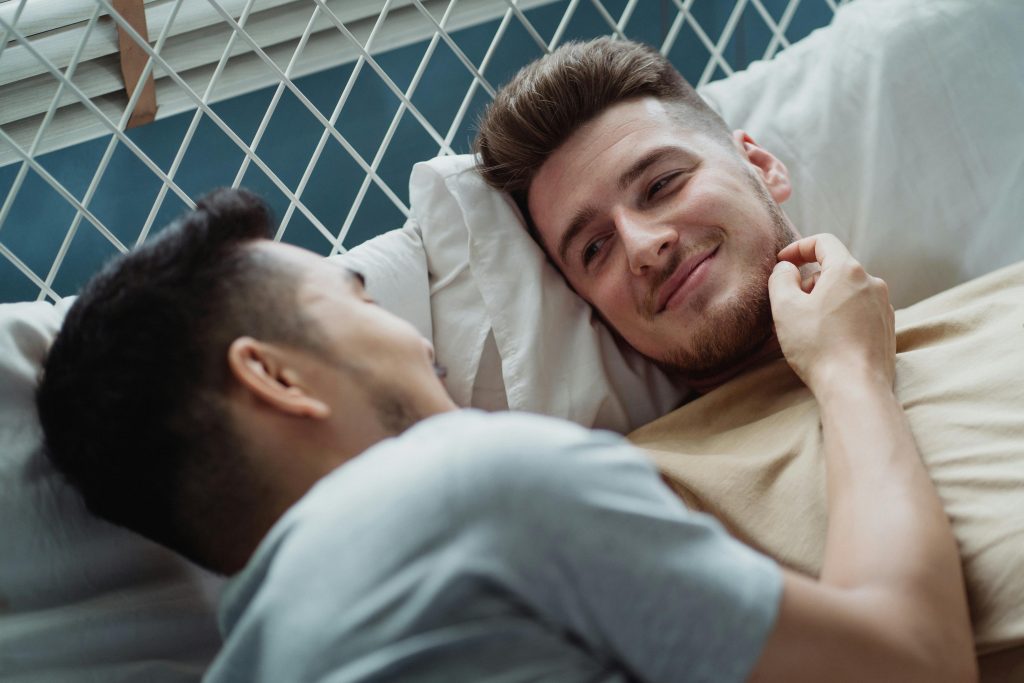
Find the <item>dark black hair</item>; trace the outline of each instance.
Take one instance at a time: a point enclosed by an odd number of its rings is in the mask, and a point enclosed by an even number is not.
[[[296,288],[301,276],[253,245],[255,240],[270,238],[273,220],[267,207],[257,196],[243,190],[220,189],[202,198],[198,206],[144,245],[111,261],[85,286],[69,312],[45,362],[36,399],[48,457],[82,495],[88,508],[99,516],[156,540],[209,568],[218,569],[211,544],[225,542],[216,535],[239,520],[260,495],[263,485],[244,455],[244,442],[236,433],[226,405],[230,378],[226,350],[241,335],[306,348],[317,348],[316,330],[296,307]]]

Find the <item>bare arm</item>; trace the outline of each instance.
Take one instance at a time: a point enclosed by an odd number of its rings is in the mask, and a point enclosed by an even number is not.
[[[788,361],[812,391],[820,404],[826,461],[829,513],[828,535],[822,572],[818,581],[787,571],[778,621],[755,670],[754,680],[811,681],[830,680],[971,681],[977,678],[967,605],[957,548],[941,503],[923,464],[900,405],[893,392],[895,341],[892,310],[884,282],[867,274],[833,235],[821,235],[797,241],[779,253],[780,262],[820,262],[822,274],[809,293],[802,291],[796,267],[780,263],[769,282],[778,338]]]

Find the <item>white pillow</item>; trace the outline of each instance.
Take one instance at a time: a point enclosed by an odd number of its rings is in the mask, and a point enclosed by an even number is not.
[[[5,559],[0,565],[0,667],[4,681],[123,681],[145,679],[153,682],[198,680],[221,644],[214,613],[222,580],[138,535],[95,518],[51,465],[41,450],[41,432],[35,410],[34,393],[43,360],[74,297],[55,305],[41,302],[0,305],[0,520],[0,543]],[[336,258],[342,263],[367,275],[369,292],[385,307],[406,318],[428,339],[431,333],[426,261],[416,225],[379,236]]]
[[[127,531],[94,518],[43,456],[33,398],[41,362],[72,300],[68,299],[56,306],[44,302],[0,305],[0,520],[0,544],[4,558],[0,565],[0,667],[4,680],[118,681],[137,678],[143,673],[154,681],[195,680],[220,642],[212,612],[219,581],[166,550]]]
[[[768,62],[759,62],[735,76],[708,85],[701,93],[732,127],[743,128],[786,163],[793,179],[794,195],[783,207],[802,234],[830,231],[844,239],[868,270],[887,280],[895,307],[901,308],[955,285],[1024,258],[1024,237],[1020,230],[1024,198],[1024,3],[1004,0],[859,0],[840,9],[834,21]]]
[[[1024,214],[1024,45],[1014,27],[1024,26],[1024,4],[993,0],[859,0],[841,9],[832,23],[768,62],[707,86],[702,92],[732,127],[743,128],[786,163],[793,175],[794,195],[783,207],[803,234],[831,231],[844,238],[868,269],[886,279],[898,308],[1024,257],[1018,218]],[[626,432],[667,411],[686,395],[655,368],[619,346],[528,237],[517,210],[504,196],[487,188],[473,170],[471,156],[438,158],[415,166],[411,180],[412,210],[422,230],[432,284],[431,299],[437,354],[455,370],[450,387],[459,404],[481,407],[476,398],[504,382],[509,407],[560,416],[583,424]]]

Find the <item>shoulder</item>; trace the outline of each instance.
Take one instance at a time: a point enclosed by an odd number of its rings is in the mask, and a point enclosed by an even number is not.
[[[326,548],[377,546],[377,539],[386,538],[421,547],[472,529],[486,529],[499,537],[506,526],[561,512],[564,516],[581,507],[581,500],[604,491],[647,497],[662,487],[652,465],[616,434],[589,430],[560,420],[524,414],[461,411],[428,419],[395,438],[384,441],[327,476],[287,513],[279,526],[290,553],[300,550],[316,555]]]
[[[401,437],[415,442],[439,444],[459,457],[480,458],[514,455],[523,460],[547,457],[556,453],[563,455],[577,453],[582,449],[630,448],[624,438],[611,432],[587,429],[569,421],[529,413],[515,412],[488,413],[475,410],[462,410],[432,418],[419,424]]]
[[[651,469],[651,465],[622,437],[611,432],[590,430],[568,421],[531,414],[510,412],[488,413],[472,410],[465,410],[430,419],[410,430],[393,444],[397,448],[418,450],[415,467],[426,481],[448,479],[457,473],[459,481],[485,486],[494,482],[533,484],[570,477],[577,478],[624,466]]]
[[[548,445],[568,444],[573,442],[598,440],[612,442],[623,442],[622,438],[610,432],[590,430],[566,420],[531,413],[510,411],[488,412],[472,409],[464,409],[442,414],[420,422],[402,435],[416,438],[445,439],[452,436],[472,436],[484,439],[491,437],[499,448],[503,445],[544,447]]]
[[[537,487],[546,482],[580,478],[588,471],[613,468],[623,463],[648,469],[652,466],[620,436],[610,432],[592,431],[566,421],[524,413],[489,413],[473,410],[460,410],[426,419],[398,436],[382,441],[326,476],[286,514],[286,521],[315,527],[319,521],[342,515],[351,520],[363,518],[369,509],[387,512],[372,516],[377,524],[391,517],[431,519],[449,518],[482,501],[491,501],[503,491],[510,488]]]

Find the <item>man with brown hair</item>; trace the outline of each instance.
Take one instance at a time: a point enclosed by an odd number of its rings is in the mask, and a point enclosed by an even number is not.
[[[646,45],[604,38],[585,43],[570,43],[523,68],[499,93],[483,117],[477,141],[482,176],[491,186],[510,193],[523,211],[533,235],[576,292],[596,309],[608,325],[640,352],[679,374],[697,389],[710,389],[763,359],[780,355],[773,332],[767,284],[779,251],[798,235],[779,206],[792,192],[786,166],[743,131],[731,131],[666,59]]]
[[[826,301],[838,269],[824,260],[820,274],[803,281],[793,265],[814,264],[814,251],[843,253],[853,271],[865,274],[834,236],[801,239],[779,205],[792,191],[786,166],[741,129],[732,133],[666,59],[647,46],[602,38],[588,43],[571,43],[524,67],[497,95],[481,121],[477,143],[480,173],[491,186],[511,194],[525,216],[529,231],[577,294],[627,343],[704,393],[770,360],[779,359],[793,339],[816,340],[825,348],[857,332],[831,329]],[[828,435],[816,464],[830,463],[821,490],[828,489],[828,534],[818,575],[822,586],[841,586],[868,567],[873,576],[841,606],[809,594],[787,605],[784,589],[780,621],[824,610],[849,626],[822,640],[806,627],[776,634],[793,649],[784,656],[800,670],[787,672],[792,681],[820,665],[818,679],[914,679],[909,668],[897,674],[882,673],[880,651],[867,648],[854,655],[846,638],[865,628],[881,641],[890,618],[918,623],[938,597],[920,592],[927,567],[868,531],[868,525],[901,527],[909,510],[890,495],[872,487],[839,493],[847,477],[871,476],[879,487],[893,483],[881,461],[865,450],[840,473],[830,462]],[[819,406],[821,434],[873,430],[852,413],[837,413],[826,404],[839,396],[863,396],[863,380],[882,369],[870,362],[865,366],[840,368],[817,387],[798,371]],[[884,393],[889,418],[905,424],[901,405],[891,392]],[[873,625],[840,615],[846,608],[872,615]],[[821,325],[810,324],[810,311],[825,312]],[[886,580],[899,576],[895,593],[882,588]],[[871,540],[853,554],[845,541],[864,542]],[[842,519],[856,507],[862,511],[846,526]],[[793,329],[782,322],[788,319],[808,322]],[[756,501],[735,501],[748,512]],[[963,670],[954,676],[970,680],[974,674]],[[930,658],[940,646],[925,645]],[[793,368],[795,359],[787,349],[785,358]],[[909,600],[898,608],[890,599]]]

